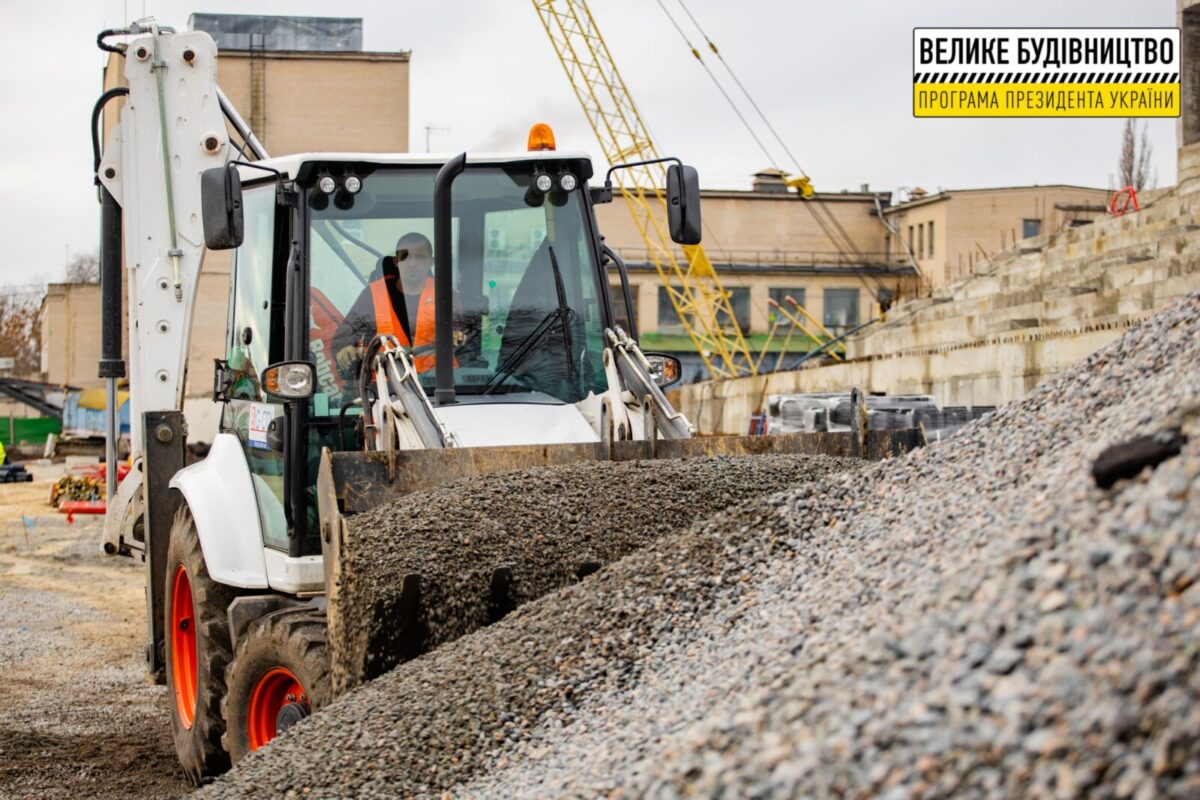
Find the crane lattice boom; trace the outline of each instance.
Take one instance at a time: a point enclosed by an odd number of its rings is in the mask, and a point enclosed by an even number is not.
[[[661,163],[631,168],[619,187],[678,317],[714,379],[756,374],[755,360],[738,325],[728,295],[702,246],[683,246],[684,259],[679,257],[669,238],[664,221],[666,214],[666,171]],[[536,10],[609,164],[660,158],[659,153],[584,0],[532,0]]]

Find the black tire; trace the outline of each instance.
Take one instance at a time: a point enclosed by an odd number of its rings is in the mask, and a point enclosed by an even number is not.
[[[225,691],[225,669],[231,657],[231,649],[226,610],[236,595],[235,589],[211,580],[206,567],[194,521],[185,505],[177,514],[171,529],[163,600],[166,678],[173,736],[178,758],[188,780],[195,786],[230,769],[230,759],[220,743],[224,725],[220,712],[220,703]],[[190,585],[195,638],[195,704],[191,724],[187,724],[181,716],[180,700],[176,695],[175,655],[173,641],[173,594],[180,566],[186,574]]]
[[[331,696],[330,669],[327,641],[326,617],[323,612],[306,608],[285,610],[270,614],[252,623],[237,645],[235,654],[226,671],[227,692],[222,702],[225,731],[223,742],[234,764],[254,749],[250,728],[250,704],[255,688],[273,669],[282,668],[290,672],[303,688],[303,695],[294,699],[311,713],[327,703]],[[265,743],[260,735],[259,747]]]

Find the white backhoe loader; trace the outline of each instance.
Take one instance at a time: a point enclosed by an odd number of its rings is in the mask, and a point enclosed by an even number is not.
[[[700,437],[661,392],[679,374],[677,359],[641,352],[635,333],[614,325],[608,285],[611,270],[630,301],[625,265],[601,241],[592,205],[612,200],[611,174],[592,188],[593,166],[585,154],[556,151],[549,128],[535,125],[527,152],[446,156],[324,152],[271,158],[216,85],[217,46],[204,32],[179,32],[144,23],[100,34],[99,45],[124,57],[128,90],[109,91],[97,104],[128,94],[119,121],[96,153],[102,208],[103,376],[113,390],[125,373],[120,326],[127,327],[133,468],[118,487],[111,477],[105,550],[143,559],[147,569],[147,668],[168,686],[176,749],[187,776],[198,784],[328,701],[332,692],[326,621],[338,613],[338,585],[355,513],[404,494],[465,476],[585,460],[677,458],[712,454],[775,452],[881,455],[911,446],[898,433],[804,434],[782,437]],[[184,393],[186,362],[199,276],[206,249],[234,249],[225,354],[214,366],[212,397],[222,405],[220,425],[205,459],[185,467]],[[700,199],[696,171],[670,158],[667,224],[674,242],[697,243],[700,237]],[[422,648],[396,630],[363,671],[377,674]],[[415,288],[407,270],[428,254],[433,259]]]

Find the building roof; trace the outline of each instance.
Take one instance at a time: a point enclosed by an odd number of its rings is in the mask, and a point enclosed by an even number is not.
[[[800,199],[799,195],[794,192],[764,192],[749,190],[715,189],[702,189],[701,194],[703,198],[745,199],[779,201],[796,201]],[[873,204],[877,196],[884,203],[890,202],[891,192],[838,192],[816,193],[811,200],[818,200],[824,202],[863,202]]]
[[[1107,194],[1108,190],[1100,188],[1066,184],[1053,184],[1039,185],[1033,185],[998,187],[981,187],[961,189],[942,190],[935,194],[926,194],[884,209],[884,214],[889,214],[950,199],[954,194],[965,194],[997,192],[1064,189],[1102,193]]]
[[[208,32],[216,42],[219,49],[244,50],[323,52],[360,52],[362,48],[362,18],[354,18],[198,13],[193,13],[188,20],[190,29]]]
[[[277,60],[302,59],[312,61],[326,60],[337,61],[396,61],[407,62],[411,60],[411,51],[316,51],[294,50],[278,50],[261,52],[243,49],[222,49],[218,52],[221,58],[245,58],[258,57]]]

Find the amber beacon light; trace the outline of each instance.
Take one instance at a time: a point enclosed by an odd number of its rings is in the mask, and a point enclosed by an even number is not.
[[[554,135],[550,126],[544,123],[537,123],[531,127],[528,138],[528,151],[542,151],[547,150],[552,151],[556,149]]]

